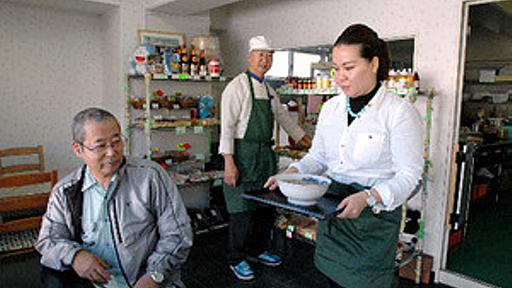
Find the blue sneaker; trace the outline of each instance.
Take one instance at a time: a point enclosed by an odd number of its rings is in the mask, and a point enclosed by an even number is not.
[[[277,256],[266,251],[259,255],[260,256],[254,257],[248,256],[248,260],[266,265],[267,266],[276,267],[274,266],[279,266],[282,262],[281,257]]]
[[[241,280],[250,280],[254,279],[254,273],[248,262],[244,260],[237,264],[236,266],[230,265],[230,268],[234,273],[237,278]]]

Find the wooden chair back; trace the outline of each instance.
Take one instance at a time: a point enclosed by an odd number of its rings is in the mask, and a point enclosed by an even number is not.
[[[14,148],[0,149],[0,177],[13,174],[26,173],[31,171],[35,171],[44,172],[45,168],[43,146],[39,145],[34,147],[18,147]],[[35,157],[38,161],[33,161]]]
[[[58,174],[56,170],[48,172],[15,175],[0,177],[0,191],[4,192],[8,190],[23,189],[24,186],[33,189],[28,193],[21,190],[19,193],[4,195],[0,194],[0,214],[13,212],[23,210],[27,210],[41,208],[45,209],[52,189],[58,179]],[[21,231],[40,227],[42,216],[33,216],[10,221],[4,223],[0,223],[0,234],[3,233]],[[34,191],[34,188],[43,190]],[[39,186],[44,186],[44,188],[36,188]]]

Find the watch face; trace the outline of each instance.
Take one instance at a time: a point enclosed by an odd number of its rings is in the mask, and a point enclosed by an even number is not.
[[[158,272],[151,272],[150,275],[151,279],[155,282],[159,284],[163,282],[164,278],[163,274]]]
[[[366,203],[367,201],[368,206],[372,207],[376,204],[376,200],[374,196],[370,193],[372,192],[367,192],[368,197],[367,198]]]

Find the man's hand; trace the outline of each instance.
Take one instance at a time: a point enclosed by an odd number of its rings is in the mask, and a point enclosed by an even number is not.
[[[362,191],[351,195],[342,200],[340,204],[337,207],[337,209],[345,209],[341,213],[336,216],[339,218],[346,218],[353,219],[358,218],[363,210],[367,205],[366,200],[367,196],[366,192]]]
[[[228,186],[232,187],[236,187],[236,184],[238,180],[239,174],[239,172],[234,161],[233,155],[229,154],[225,155],[224,156],[225,161],[224,174],[224,181]]]
[[[84,250],[79,250],[76,254],[74,258],[72,263],[72,267],[78,275],[82,278],[84,278],[96,283],[101,283],[105,284],[109,282],[111,278],[110,274],[106,270],[111,267],[100,258],[93,254]]]
[[[297,144],[305,148],[310,148],[312,144],[312,140],[310,136],[306,134],[303,138],[298,141]]]
[[[160,286],[161,285],[152,280],[150,276],[147,273],[140,278],[139,279],[134,286],[134,288],[159,288]]]

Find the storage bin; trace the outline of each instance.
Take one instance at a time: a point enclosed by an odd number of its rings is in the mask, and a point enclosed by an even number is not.
[[[495,103],[503,103],[507,102],[509,98],[509,94],[507,93],[496,93],[492,95],[492,102]]]
[[[512,140],[512,125],[508,126],[507,124],[507,126],[503,126],[500,128],[507,130],[508,140]]]

